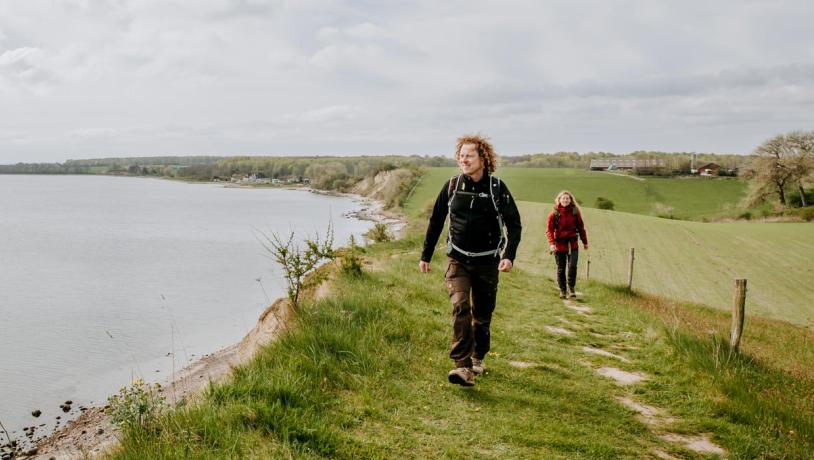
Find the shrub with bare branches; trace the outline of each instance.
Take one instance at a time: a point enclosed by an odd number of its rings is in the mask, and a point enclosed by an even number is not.
[[[299,305],[300,296],[304,290],[317,285],[323,281],[323,277],[317,275],[309,276],[321,263],[334,259],[333,240],[334,236],[333,225],[329,223],[325,236],[321,237],[318,233],[312,237],[305,238],[302,245],[295,242],[295,233],[292,231],[287,238],[283,238],[278,234],[273,232],[269,235],[262,233],[263,245],[277,263],[282,267],[287,285],[287,295],[295,310]]]

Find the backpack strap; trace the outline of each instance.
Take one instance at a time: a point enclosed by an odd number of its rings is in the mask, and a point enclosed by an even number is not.
[[[496,212],[501,235],[495,250],[480,252],[476,253],[464,250],[458,247],[452,242],[451,231],[452,224],[450,207],[458,191],[459,185],[461,184],[462,174],[450,179],[447,192],[449,196],[448,205],[448,234],[447,238],[448,246],[448,253],[450,248],[455,250],[469,257],[477,257],[491,255],[497,256],[501,254],[505,248],[508,242],[503,219],[498,204],[500,193],[500,186],[501,182],[499,178],[495,176],[490,176],[489,196]]]
[[[448,185],[448,209],[451,205],[453,200],[457,192],[458,185],[461,183],[462,174],[450,178]]]
[[[499,177],[495,176],[490,176],[491,183],[490,186],[490,195],[494,208],[496,212],[498,221],[500,234],[501,234],[496,251],[498,253],[503,253],[508,242],[508,238],[501,212],[498,203],[500,196],[500,191],[501,181]],[[498,198],[495,198],[496,194]]]

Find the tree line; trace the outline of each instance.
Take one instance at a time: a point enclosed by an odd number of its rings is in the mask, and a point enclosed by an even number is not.
[[[505,166],[520,167],[555,168],[569,168],[586,169],[590,166],[591,160],[606,160],[624,158],[665,160],[665,171],[676,174],[690,174],[692,165],[694,155],[696,168],[709,163],[716,163],[725,171],[736,171],[748,165],[751,157],[737,154],[725,154],[705,153],[648,151],[640,150],[623,155],[607,152],[590,152],[584,153],[572,152],[538,153],[525,155],[501,157],[501,164]]]
[[[113,174],[176,177],[192,180],[208,180],[228,178],[234,175],[255,174],[270,178],[307,178],[327,186],[341,183],[345,178],[364,177],[372,172],[403,167],[435,167],[456,165],[452,156],[415,156],[295,157],[248,156],[232,157],[210,156],[177,156],[108,158],[73,160],[68,160],[63,163],[19,163],[11,165],[0,165],[0,174]],[[540,153],[512,156],[499,156],[500,166],[513,167],[587,169],[593,159],[631,158],[644,159],[665,159],[669,169],[679,172],[689,172],[693,155],[696,155],[696,167],[708,163],[715,163],[726,169],[734,170],[743,167],[751,160],[747,156],[706,153],[645,151],[635,151],[625,155],[606,152],[570,152]]]
[[[0,165],[0,174],[98,174],[165,177],[196,181],[230,180],[234,177],[254,176],[260,178],[278,179],[298,183],[309,182],[312,187],[325,190],[345,191],[364,178],[374,176],[380,172],[401,169],[412,170],[415,175],[420,167],[455,166],[453,158],[421,156],[301,157],[222,157],[200,156],[174,157],[146,157],[69,160],[63,163],[19,163],[11,165]]]

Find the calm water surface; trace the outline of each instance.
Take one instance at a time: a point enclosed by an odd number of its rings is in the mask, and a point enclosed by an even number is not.
[[[0,421],[11,431],[31,424],[53,423],[63,400],[74,400],[74,406],[100,402],[137,376],[153,382],[167,378],[176,369],[199,357],[239,341],[254,324],[269,300],[285,295],[280,274],[257,239],[260,232],[311,234],[323,230],[329,219],[334,222],[337,244],[345,244],[351,234],[358,236],[373,224],[342,216],[361,207],[350,198],[329,197],[298,190],[226,188],[211,184],[189,184],[155,179],[90,176],[0,176]],[[44,414],[36,420],[29,413],[39,408]]]

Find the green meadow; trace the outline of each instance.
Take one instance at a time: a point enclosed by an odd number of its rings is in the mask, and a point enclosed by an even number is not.
[[[590,244],[588,251],[580,251],[580,277],[584,279],[589,259],[591,278],[618,285],[627,285],[630,248],[635,248],[633,286],[635,290],[707,305],[726,310],[732,307],[735,277],[748,279],[747,314],[779,319],[814,328],[814,223],[706,223],[663,219],[640,215],[585,208],[583,212]],[[544,231],[550,208],[547,204],[520,202],[524,226],[524,235],[517,262],[534,271],[552,275],[557,267],[549,253]]]
[[[565,187],[582,199],[590,250],[581,252],[580,277],[585,278],[587,261],[591,261],[590,278],[614,284],[627,284],[630,247],[636,248],[633,287],[639,291],[704,304],[721,309],[731,309],[734,278],[748,279],[747,314],[779,319],[814,328],[814,231],[814,223],[707,223],[658,218],[649,215],[648,194],[643,192],[642,181],[601,172],[553,169],[507,168],[498,170],[519,203],[524,227],[523,238],[518,255],[518,265],[552,276],[556,268],[545,237],[545,224],[555,193]],[[676,214],[705,211],[709,215],[732,206],[740,199],[744,184],[733,180],[699,179],[647,179],[644,184],[649,184],[667,204],[674,207]],[[455,174],[452,168],[434,168],[422,179],[406,209],[415,216],[436,196],[445,180]],[[615,200],[617,212],[589,208],[593,198],[600,195]]]
[[[694,440],[705,439],[730,458],[806,458],[814,448],[814,398],[814,339],[807,330],[761,319],[746,329],[741,355],[732,354],[725,345],[729,318],[723,313],[693,305],[678,306],[592,282],[582,283],[583,299],[575,303],[558,300],[551,282],[523,269],[502,275],[492,330],[492,351],[486,359],[487,372],[472,389],[447,383],[450,309],[443,281],[444,259],[436,256],[430,274],[418,273],[421,233],[414,230],[406,240],[369,247],[365,274],[356,277],[334,271],[330,294],[318,300],[307,299],[284,333],[224,382],[212,385],[198,400],[178,406],[153,422],[127,428],[111,458],[254,458],[419,459],[458,458],[515,459],[719,458],[719,454],[693,451]],[[613,368],[645,379],[637,384],[621,385],[602,373]]]
[[[698,220],[735,212],[746,191],[746,184],[740,180],[729,178],[641,178],[607,172],[552,168],[500,168],[496,174],[506,181],[517,201],[526,201],[552,203],[558,191],[566,189],[573,193],[581,205],[593,207],[597,196],[613,200],[617,211],[656,216],[672,214],[674,218]],[[414,215],[422,209],[426,202],[435,198],[445,181],[457,173],[456,168],[429,168],[405,207],[408,214]]]
[[[330,286],[319,299],[307,296],[283,333],[223,382],[213,384],[200,396],[166,411],[157,419],[125,426],[119,446],[106,457],[121,459],[162,458],[408,458],[567,459],[668,458],[809,458],[814,446],[814,336],[809,328],[755,316],[748,318],[739,354],[728,348],[729,314],[725,311],[734,275],[750,278],[749,312],[805,323],[805,299],[810,299],[811,224],[710,224],[662,219],[637,214],[584,209],[591,238],[591,280],[580,280],[578,301],[560,301],[551,276],[553,269],[542,234],[548,203],[521,201],[525,232],[515,271],[501,276],[485,373],[471,389],[448,384],[451,309],[443,280],[445,260],[439,249],[429,274],[420,273],[417,266],[426,218],[418,215],[434,197],[448,173],[436,170],[416,187],[407,206],[413,216],[404,239],[367,247],[362,275],[343,274],[340,262],[324,266]],[[634,293],[618,286],[626,277],[627,249],[634,244],[638,251]],[[791,307],[772,309],[780,297]],[[672,300],[665,296],[693,300],[709,305]]]

